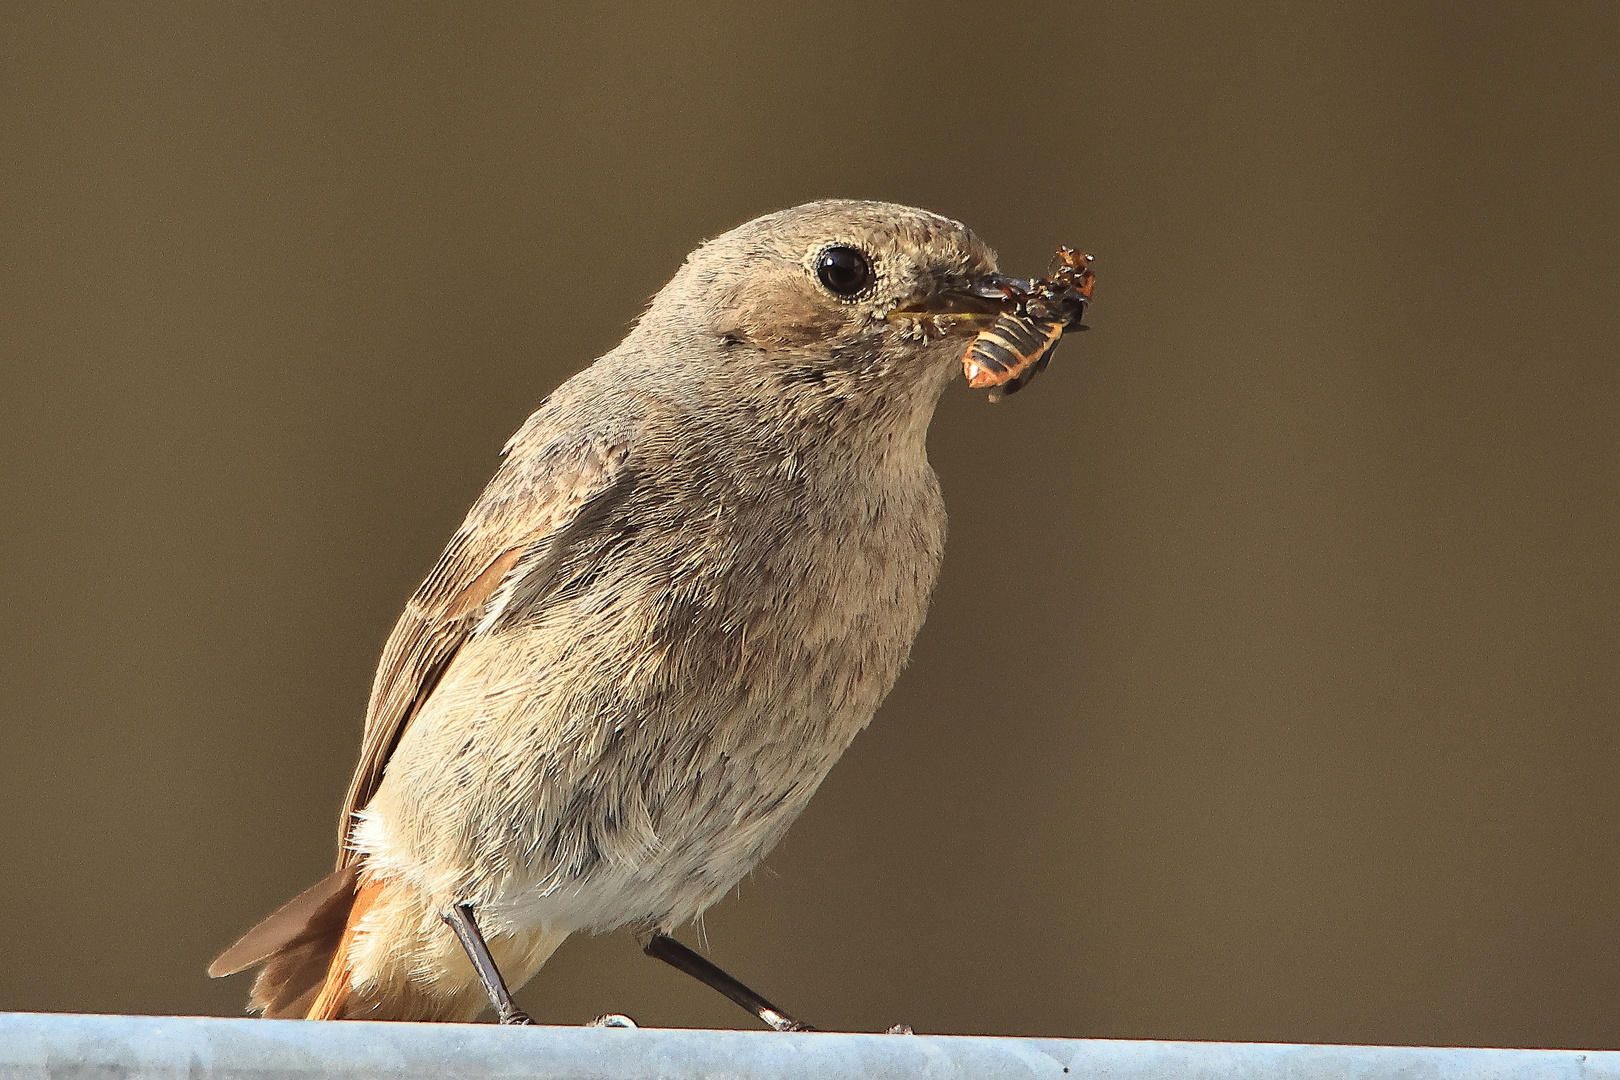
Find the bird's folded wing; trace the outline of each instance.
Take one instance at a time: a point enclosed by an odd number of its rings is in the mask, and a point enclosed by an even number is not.
[[[405,729],[430,695],[463,643],[473,634],[489,632],[516,611],[529,611],[546,596],[556,571],[572,548],[599,528],[610,510],[627,496],[633,484],[627,441],[608,438],[561,439],[529,453],[510,454],[405,609],[386,644],[370,697],[360,757],[340,819],[338,869],[348,867],[357,857],[348,844],[355,813],[366,806],[381,783],[387,762]]]

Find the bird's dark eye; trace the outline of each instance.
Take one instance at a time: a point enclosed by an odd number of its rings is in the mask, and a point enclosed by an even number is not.
[[[835,246],[824,250],[817,260],[817,278],[828,290],[839,296],[847,297],[857,295],[871,284],[873,275],[870,263],[865,254],[857,249],[845,246]]]

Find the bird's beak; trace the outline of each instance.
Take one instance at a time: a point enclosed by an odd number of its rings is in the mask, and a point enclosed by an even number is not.
[[[999,273],[990,273],[972,279],[942,282],[939,289],[899,304],[886,317],[891,322],[930,322],[942,332],[967,337],[976,335],[1001,315],[1016,308],[1016,295],[1028,292],[1033,285],[1029,280],[1015,278]]]

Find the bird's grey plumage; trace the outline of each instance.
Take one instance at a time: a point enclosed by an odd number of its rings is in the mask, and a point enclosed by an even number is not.
[[[473,903],[508,981],[520,986],[570,932],[630,927],[665,932],[702,913],[770,851],[892,687],[924,618],[946,539],[944,505],[924,448],[927,425],[964,347],[925,317],[895,318],[896,308],[994,269],[994,254],[960,224],[925,212],[881,203],[820,202],[758,219],[697,249],[619,347],[561,386],[510,440],[499,469],[410,603],[384,649],[343,820],[339,868],[387,884],[386,895],[349,927],[350,998],[341,1015],[472,1019],[484,1003],[439,913],[455,903]],[[855,298],[837,297],[816,281],[816,258],[834,243],[869,252],[876,281]]]

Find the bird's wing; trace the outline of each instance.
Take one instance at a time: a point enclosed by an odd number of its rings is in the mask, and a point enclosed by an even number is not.
[[[549,592],[550,580],[570,549],[599,528],[608,511],[627,495],[633,483],[627,441],[605,438],[560,439],[534,452],[510,454],[420,587],[414,593],[386,643],[370,697],[359,762],[349,788],[339,828],[338,869],[351,865],[357,856],[348,844],[355,813],[366,806],[382,781],[387,762],[413,716],[417,715],[466,639],[491,629],[507,611],[529,610]]]

